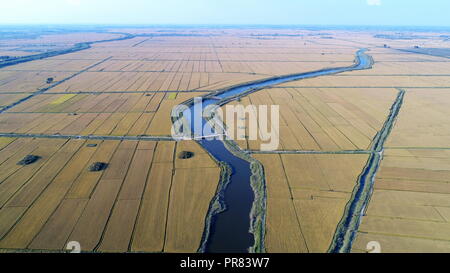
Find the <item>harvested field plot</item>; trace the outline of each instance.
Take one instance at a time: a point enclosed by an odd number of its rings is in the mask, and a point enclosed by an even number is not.
[[[397,88],[420,87],[431,87],[435,88],[442,87],[450,87],[450,77],[434,76],[422,77],[418,76],[355,76],[351,75],[341,76],[326,76],[318,78],[302,80],[302,81],[283,84],[280,86],[295,87],[351,87],[356,88],[373,87],[378,88],[382,87]]]
[[[448,118],[450,114],[450,89],[408,89],[402,109],[395,127],[390,138],[387,143],[387,147],[409,147],[446,148],[450,148],[450,121]]]
[[[32,94],[30,93],[11,94],[1,94],[0,92],[0,110],[1,110],[5,107],[22,99]]]
[[[313,253],[329,251],[335,235],[354,230],[340,221],[359,214],[348,214],[345,207],[360,200],[351,196],[360,179],[375,175],[374,190],[353,244],[352,252],[365,252],[368,241],[380,241],[383,252],[450,252],[450,240],[450,134],[449,111],[450,69],[448,37],[440,33],[427,32],[412,34],[393,32],[273,28],[184,28],[166,27],[109,29],[101,27],[88,33],[78,30],[35,33],[0,40],[0,67],[0,91],[0,134],[10,138],[0,137],[0,252],[47,251],[65,251],[67,242],[78,241],[85,252],[176,252],[219,251],[232,245],[235,251]],[[273,129],[281,144],[275,152],[260,151],[262,142],[247,139],[258,130],[250,127],[249,116],[240,119],[237,145],[241,147],[228,154],[220,142],[199,145],[192,141],[170,142],[172,108],[190,99],[244,84],[248,85],[220,95],[225,97],[243,90],[254,91],[230,103],[247,106],[280,105],[280,124]],[[257,91],[253,82],[308,72],[317,77],[271,86]],[[212,216],[219,196],[229,206],[225,213]],[[328,68],[351,68],[371,68],[337,74]],[[228,170],[225,163],[233,170],[227,190],[222,189]],[[11,57],[38,53],[39,60]],[[240,161],[249,155],[260,161],[264,169],[255,160],[250,164]],[[225,161],[217,163],[207,151]],[[58,51],[59,55],[48,57],[47,51]],[[214,224],[209,226],[210,215]]]
[[[450,62],[416,62],[412,61],[404,62],[391,62],[376,62],[373,67],[370,71],[360,71],[346,72],[339,75],[379,75],[383,76],[396,75],[410,75],[427,77],[433,75],[441,75],[446,76],[450,75]]]
[[[75,240],[81,243],[83,251],[116,252],[136,251],[141,252],[195,252],[199,246],[204,227],[204,222],[210,201],[215,193],[220,172],[215,162],[194,142],[177,143],[173,142],[101,141],[39,139],[12,139],[0,138],[0,145],[0,224],[0,248],[20,250],[49,250],[60,251],[64,250],[67,242]],[[27,154],[38,155],[40,159],[30,165],[22,166],[15,164]],[[88,167],[96,162],[102,162],[106,164],[105,170],[90,171]],[[192,151],[195,156],[190,159],[178,159],[177,155],[185,150]]]
[[[4,69],[0,70],[1,71],[7,70],[10,71],[32,72],[36,71],[41,72],[76,72],[86,68],[94,64],[100,60],[74,60],[60,59],[62,60],[48,58],[50,59],[38,60],[31,62],[23,63],[8,67]]]
[[[383,125],[398,91],[394,89],[363,89],[311,88],[273,88],[256,92],[242,99],[240,103],[247,105],[280,105],[280,146],[279,150],[319,150],[323,151],[350,150],[362,150],[369,149],[373,138]],[[260,141],[249,141],[238,141],[243,149],[259,150]],[[248,135],[248,123],[247,125],[247,137]]]
[[[121,92],[144,91],[189,91],[197,89],[208,90],[213,90],[222,88],[231,85],[257,80],[263,78],[262,76],[241,74],[209,73],[169,72],[163,72],[158,71],[154,72],[87,72],[54,88],[49,92],[77,92],[81,91],[98,92]]]
[[[95,92],[108,91],[124,92],[129,91],[180,91],[200,89],[205,90],[215,90],[242,83],[253,81],[272,76],[304,72],[331,67],[352,65],[356,49],[336,46],[323,45],[314,40],[282,39],[259,40],[249,37],[219,36],[212,39],[203,37],[161,37],[155,38],[141,37],[120,41],[96,44],[90,49],[83,51],[50,58],[47,62],[54,62],[61,69],[67,69],[91,60],[100,60],[111,57],[109,60],[91,69],[87,72],[52,89],[51,92],[91,91]],[[62,61],[59,66],[58,61]]]
[[[373,54],[374,61],[377,62],[424,62],[422,63],[431,62],[448,62],[448,59],[442,57],[434,56],[429,56],[420,54],[404,52],[400,52],[393,50],[389,50],[389,51],[381,53],[377,53]]]
[[[365,215],[360,226],[358,235],[353,246],[354,252],[365,251],[368,241],[380,241],[383,252],[450,252],[450,220],[449,216],[450,198],[450,152],[445,150],[409,149],[399,150],[387,149],[374,185],[374,192]]]
[[[368,158],[366,155],[254,155],[264,165],[267,182],[267,196],[266,248],[268,252],[277,253],[291,252],[295,253],[320,252],[326,252],[330,246],[335,230],[343,215],[345,207],[351,196],[353,189],[362,170]]]
[[[0,93],[11,92],[34,92],[38,91],[43,88],[47,88],[51,85],[47,83],[48,78],[53,78],[53,82],[59,81],[64,79],[75,73],[71,72],[44,72],[36,71],[32,72],[12,71],[5,71],[2,69],[0,69]]]
[[[348,72],[337,75],[310,79],[284,84],[281,86],[304,87],[351,87],[355,88],[370,87],[392,87],[403,88],[412,87],[416,88],[423,87],[431,88],[446,87],[450,87],[449,74],[450,62],[448,58],[432,56],[414,53],[408,53],[390,49],[372,48],[368,53],[373,57],[374,61],[373,69],[367,70]]]
[[[17,106],[0,116],[0,132],[4,133],[82,135],[105,135],[122,136],[129,135],[133,136],[144,135],[167,136],[171,134],[171,112],[173,107],[191,98],[203,95],[205,93],[195,92],[187,93],[168,93],[176,95],[176,98],[166,97],[164,93],[140,93],[118,94],[109,93],[89,94],[44,94],[36,96]]]

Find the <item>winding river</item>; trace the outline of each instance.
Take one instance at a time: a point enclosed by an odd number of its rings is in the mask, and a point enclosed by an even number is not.
[[[259,252],[264,251],[265,199],[265,193],[264,177],[259,181],[263,194],[262,198],[254,198],[259,195],[255,190],[255,185],[251,183],[252,172],[251,163],[247,160],[249,156],[238,148],[237,145],[228,145],[222,140],[207,140],[201,137],[197,142],[219,162],[226,164],[231,172],[228,183],[222,183],[211,205],[205,226],[205,230],[202,243],[199,252],[218,253],[232,253]],[[370,69],[374,60],[365,53],[367,49],[361,49],[356,54],[355,62],[352,66],[331,68],[304,73],[277,77],[237,86],[204,96],[201,107],[193,100],[184,103],[189,107],[190,114],[184,113],[190,123],[191,131],[196,131],[192,122],[196,108],[205,109],[206,106],[214,104],[220,106],[238,98],[268,87],[292,81],[328,75],[356,70]],[[255,221],[256,215],[251,210],[262,211],[262,219]],[[263,236],[256,236],[255,230],[259,231]],[[219,202],[221,209],[216,209]],[[203,124],[208,123],[203,118]]]

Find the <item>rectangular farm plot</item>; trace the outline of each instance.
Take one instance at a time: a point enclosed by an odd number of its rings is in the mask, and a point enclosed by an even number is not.
[[[77,92],[81,91],[98,92],[122,92],[145,91],[190,91],[199,89],[204,90],[216,90],[225,87],[261,79],[267,76],[244,73],[197,72],[168,72],[162,69],[161,71],[141,72],[120,72],[116,71],[112,72],[95,72],[91,71],[85,72],[51,89],[49,92]]]
[[[448,76],[450,69],[450,62],[416,62],[414,61],[408,62],[376,62],[371,70],[362,70],[358,71],[346,72],[339,75],[399,75],[422,76],[428,76],[437,75]]]
[[[74,72],[56,72],[36,71],[32,72],[26,71],[6,71],[0,70],[0,93],[23,92],[35,92],[48,87],[52,84],[47,82],[49,78],[53,78],[52,82],[60,81],[74,74]]]
[[[382,127],[389,113],[398,91],[394,89],[344,89],[322,88],[271,88],[254,93],[244,98],[239,102],[233,102],[233,105],[240,104],[245,106],[252,105],[258,106],[267,105],[270,112],[270,105],[279,105],[280,116],[279,125],[279,132],[275,131],[276,135],[279,136],[280,144],[278,150],[314,150],[318,151],[357,150],[370,149],[373,138]],[[258,140],[238,141],[243,149],[259,150],[263,142],[258,136]],[[246,134],[247,140],[252,134],[248,130],[255,130],[250,127],[247,115],[246,126]],[[268,119],[268,125],[278,129],[271,117],[259,117]],[[224,112],[227,107],[223,107]]]
[[[31,95],[33,93],[26,93],[8,94],[1,94],[0,92],[0,111],[6,107],[13,104],[18,102],[22,99],[27,97]]]
[[[450,122],[448,118],[450,114],[450,89],[408,89],[396,123],[386,144],[387,147],[407,148],[407,147],[446,148],[450,148]]]
[[[335,231],[343,216],[345,208],[358,181],[358,177],[362,171],[368,159],[368,155],[277,155],[253,155],[264,165],[267,187],[266,249],[270,253],[322,253],[327,252],[334,236]]]
[[[9,112],[34,113],[117,113],[140,112],[155,112],[162,100],[162,96],[155,93],[140,93],[118,94],[104,93],[94,94],[90,93],[80,94],[73,93],[63,94],[49,94],[45,93],[34,97],[12,108]]]
[[[166,136],[171,135],[172,120],[171,115],[173,107],[194,97],[198,97],[206,94],[201,92],[175,93],[176,97],[168,97],[166,93],[157,92],[155,93],[138,93],[116,94],[112,93],[90,94],[42,94],[34,97],[12,108],[0,117],[0,132],[4,133],[41,134],[84,135],[106,135],[121,136],[128,135],[132,136],[147,135]]]
[[[387,149],[374,185],[374,191],[366,212],[362,220],[353,248],[354,252],[365,251],[367,243],[371,241],[377,241],[381,243],[382,253],[399,252],[450,252],[450,220],[449,216],[450,196],[450,152],[446,150],[408,149],[401,150],[395,149]]]
[[[413,62],[443,62],[448,61],[448,59],[441,57],[415,53],[409,52],[405,52],[393,50],[391,50],[387,52],[382,52],[373,54],[373,57],[375,61],[376,62],[380,61],[381,62],[387,61],[392,62],[400,61]],[[371,51],[369,51],[369,54],[371,54]]]
[[[27,249],[33,251],[64,251],[68,241],[79,241],[84,252],[195,252],[200,245],[209,204],[215,194],[220,175],[220,170],[212,159],[194,142],[178,143],[173,142],[92,140],[48,139],[10,139],[2,138],[0,144],[0,174],[0,249],[7,250]],[[37,161],[23,166],[16,164],[28,153],[39,157]],[[188,150],[194,154],[192,158],[178,159],[178,154]],[[104,164],[96,169],[91,168],[98,162]],[[189,162],[199,160],[204,163],[197,165]],[[166,159],[161,158],[161,153],[167,155]]]
[[[143,215],[138,219],[132,251],[161,252],[164,248],[164,252],[196,252],[203,232],[196,232],[202,230],[205,224],[204,220],[209,206],[209,201],[215,193],[220,172],[215,162],[195,143],[191,141],[177,142],[174,154],[172,142],[159,142],[154,158],[155,164],[150,174],[154,173],[155,179],[149,182],[150,189],[145,191],[142,207]],[[174,174],[171,184],[163,183],[166,178]],[[193,158],[184,158],[182,154],[186,152],[192,153]],[[160,219],[167,219],[167,233],[164,237],[165,222]],[[175,156],[175,164],[169,160]]]
[[[283,84],[280,86],[295,87],[353,87],[362,88],[366,87],[383,88],[387,88],[430,87],[436,88],[443,87],[450,87],[450,77],[436,76],[427,76],[427,77],[411,75],[400,75],[390,76],[386,75],[376,76],[357,76],[353,75],[345,75],[325,76],[318,78],[307,79]]]
[[[92,68],[88,71],[52,89],[53,92],[76,91],[91,91],[95,92],[108,91],[124,92],[129,91],[166,91],[194,90],[200,88],[204,90],[215,90],[276,75],[290,74],[322,69],[329,67],[350,66],[354,60],[355,49],[349,49],[310,43],[304,45],[302,42],[286,40],[263,41],[270,49],[262,47],[261,43],[252,39],[242,38],[236,39],[240,42],[246,41],[246,44],[255,44],[259,47],[240,47],[234,46],[229,37],[220,38],[216,41],[212,40],[204,40],[199,37],[194,39],[187,37],[160,37],[156,39],[139,38],[95,45],[90,49],[80,53],[69,54],[67,60],[78,58],[85,62],[87,57],[95,59],[108,57],[112,58]],[[230,46],[223,46],[211,49],[216,43]],[[56,57],[50,60],[58,62],[60,58]],[[290,43],[287,48],[285,43]]]
[[[59,59],[47,58],[49,59],[37,60],[30,62],[23,63],[8,67],[5,70],[19,71],[24,72],[35,72],[33,71],[42,72],[76,72],[80,71],[100,61],[98,60],[75,60],[65,59],[57,60]]]
[[[89,49],[0,68],[0,112],[0,134],[10,134],[10,138],[0,137],[0,252],[65,252],[68,241],[80,242],[82,251],[92,253],[193,253],[198,252],[205,229],[205,221],[221,177],[219,164],[195,141],[156,141],[157,137],[170,137],[172,126],[171,113],[175,106],[194,98],[242,84],[280,76],[353,65],[358,48],[370,48],[367,52],[375,61],[372,69],[346,72],[285,83],[254,92],[226,105],[267,106],[278,105],[280,112],[279,126],[267,115],[268,121],[283,153],[257,153],[269,141],[248,139],[253,133],[260,134],[263,128],[251,128],[250,115],[242,117],[233,137],[241,148],[263,164],[267,195],[265,217],[265,250],[270,253],[322,253],[328,251],[372,151],[374,138],[384,125],[400,90],[406,91],[403,103],[383,150],[384,156],[376,177],[372,195],[353,243],[353,252],[366,252],[367,242],[381,242],[383,252],[450,252],[450,126],[448,122],[450,97],[450,63],[447,58],[402,51],[393,48],[411,50],[417,45],[430,54],[446,52],[444,38],[440,33],[419,34],[430,38],[391,39],[369,32],[333,31],[289,29],[240,29],[116,28],[109,33],[75,33],[59,35],[44,35],[39,38],[0,41],[7,53],[29,54],[23,50],[42,50],[45,43],[53,44],[48,48],[68,48],[76,43],[121,37],[120,32],[139,34],[136,38],[91,44]],[[155,141],[138,141],[126,136],[154,136]],[[97,136],[97,140],[84,140],[89,136]]]
[[[304,61],[300,62],[288,61],[255,62],[256,61],[248,62],[243,61],[241,62],[221,62],[225,72],[240,73],[249,73],[264,74],[268,76],[273,75],[282,75],[303,73],[313,71],[329,68],[350,66],[354,63],[350,61],[347,62],[342,60],[334,62],[330,61],[312,62]],[[236,59],[240,59],[237,56]]]

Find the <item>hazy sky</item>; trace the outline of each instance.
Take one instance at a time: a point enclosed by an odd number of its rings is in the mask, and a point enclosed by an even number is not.
[[[0,0],[0,24],[30,23],[43,24],[47,23],[88,24],[94,23],[103,24],[310,24],[333,25],[381,25],[450,26],[450,1],[446,0]]]

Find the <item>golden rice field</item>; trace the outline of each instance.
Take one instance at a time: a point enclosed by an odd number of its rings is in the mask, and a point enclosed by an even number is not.
[[[450,61],[447,57],[410,52],[415,47],[449,49],[450,43],[442,41],[441,33],[418,33],[415,39],[376,38],[377,32],[321,31],[286,29],[136,29],[109,30],[142,35],[130,39],[94,44],[86,50],[0,68],[0,134],[11,134],[11,138],[0,137],[0,251],[63,251],[68,241],[78,241],[86,252],[196,252],[200,246],[209,205],[216,192],[220,176],[218,164],[195,142],[156,141],[55,139],[48,135],[103,136],[169,136],[171,128],[170,114],[174,106],[193,98],[236,85],[278,76],[352,65],[357,51],[365,47],[374,60],[373,69],[319,77],[277,85],[248,95],[229,105],[280,105],[279,151],[291,151],[291,154],[251,154],[264,165],[267,191],[265,250],[269,252],[317,253],[327,252],[370,154],[332,154],[328,152],[371,150],[375,135],[383,128],[399,90],[406,90],[404,100],[393,128],[385,144],[384,156],[374,182],[374,191],[353,242],[352,252],[366,252],[367,242],[379,241],[383,252],[450,252],[450,128],[449,115]],[[0,55],[20,56],[29,54],[27,45],[46,44],[61,48],[72,47],[75,43],[117,38],[122,35],[110,33],[72,33],[0,41]],[[244,150],[259,151],[261,141],[240,140],[235,142]],[[40,157],[35,163],[23,166],[16,164],[30,154]],[[96,172],[87,170],[95,162],[107,163],[107,169]],[[194,151],[195,157],[188,159],[177,158],[182,151]],[[14,134],[38,134],[45,138],[14,137]],[[319,154],[295,154],[294,151],[315,151]],[[245,119],[245,137],[249,137],[249,123]]]
[[[450,148],[450,123],[448,120],[450,113],[450,94],[447,89],[418,89],[407,89],[407,94],[402,111],[399,116],[398,120],[390,138],[387,143],[387,147],[404,148],[411,147],[434,148]]]
[[[346,205],[350,198],[358,177],[368,158],[368,155],[289,155],[254,155],[265,167],[267,190],[267,200],[266,245],[267,251],[273,253],[322,253],[327,252],[333,238],[336,228],[342,217]]]
[[[365,244],[375,240],[381,243],[383,252],[450,252],[449,216],[450,194],[450,150],[448,134],[449,123],[447,119],[448,105],[448,94],[446,89],[417,89],[408,89],[404,104],[395,127],[386,145],[387,149],[374,185],[374,191],[373,196],[362,222],[353,250],[357,252],[365,250]]]
[[[51,77],[56,81],[60,81],[68,77],[74,73],[72,72],[57,72],[35,71],[16,71],[0,69],[0,94],[9,93],[17,93],[26,92],[30,93],[38,91],[42,89],[50,87],[52,85],[47,83],[47,79]]]
[[[156,136],[169,136],[171,132],[171,113],[173,107],[191,98],[206,94],[201,92],[171,93],[158,92],[156,93],[120,93],[76,94],[55,94],[47,93],[36,96],[7,111],[0,116],[0,133],[52,134],[73,135],[102,135],[125,136],[151,135]]]
[[[383,252],[449,252],[449,247],[447,199],[449,192],[447,176],[449,158],[447,135],[447,90],[449,77],[446,72],[449,62],[443,58],[410,53],[395,53],[391,50],[375,49],[373,55],[375,62],[373,70],[351,72],[290,83],[257,92],[241,99],[241,104],[271,105],[280,104],[280,150],[321,150],[315,146],[307,146],[306,135],[310,135],[321,148],[324,138],[318,138],[325,131],[336,144],[336,140],[329,132],[331,126],[337,128],[354,146],[327,147],[331,150],[346,150],[369,149],[371,141],[383,124],[399,88],[404,88],[407,93],[397,121],[386,144],[387,150],[375,182],[375,190],[353,246],[353,252],[365,252],[367,243],[371,241],[380,241]],[[326,252],[357,180],[368,157],[361,155],[259,155],[254,155],[265,167],[268,190],[268,200],[266,244],[267,252]],[[347,182],[353,182],[344,190],[331,190],[322,182],[339,181],[339,175],[334,166],[344,164],[336,169],[348,174]],[[260,142],[237,141],[243,149],[258,150]],[[304,158],[329,157],[341,157],[324,163],[306,162]],[[344,157],[359,157],[359,162],[342,163]],[[352,127],[352,134],[347,131],[341,132],[342,127]],[[313,194],[321,195],[328,203],[319,203],[320,198]],[[365,136],[356,139],[355,131]],[[290,186],[305,183],[300,189]],[[290,129],[290,133],[283,133],[284,126]],[[316,127],[311,126],[312,121],[320,125]],[[301,131],[297,127],[303,128],[303,134],[297,133]],[[290,156],[293,163],[288,164]],[[352,177],[350,167],[354,168]],[[290,147],[288,143],[297,143]],[[309,201],[300,201],[302,197]]]
[[[84,251],[113,252],[197,252],[203,232],[205,216],[219,180],[219,170],[215,162],[194,142],[114,141],[99,141],[16,138],[0,138],[0,182],[0,248],[10,250],[63,251],[68,241],[79,241]],[[36,163],[26,166],[20,166],[16,163],[29,153],[41,157]],[[109,164],[105,170],[92,173],[88,168],[95,162],[103,162]],[[196,154],[192,159],[179,159],[178,154],[183,151],[191,151]]]
[[[354,252],[366,251],[366,243],[373,241],[379,241],[383,252],[450,252],[450,150],[426,149],[390,149],[386,150],[385,156],[375,182],[373,195],[368,208],[364,216],[353,248]]]
[[[369,76],[339,75],[334,76],[326,76],[315,79],[309,79],[296,83],[286,83],[281,86],[294,87],[307,87],[314,88],[331,87],[343,87],[362,88],[366,87],[385,88],[406,88],[410,87],[421,88],[427,87],[429,88],[450,87],[450,79],[446,76],[444,77],[439,75],[435,76],[414,76],[406,75],[395,76],[389,75],[373,76],[367,75]],[[352,85],[348,85],[350,81]]]
[[[279,150],[301,150],[328,151],[351,150],[363,150],[370,149],[373,138],[383,125],[389,113],[390,108],[399,90],[391,88],[382,89],[354,88],[339,89],[335,88],[279,88],[275,87],[254,93],[238,102],[230,103],[235,105],[239,103],[245,106],[252,105],[279,105],[280,111],[278,136],[280,140]],[[238,141],[243,149],[260,150],[261,140]],[[270,126],[273,122],[271,116],[268,121]],[[250,125],[247,118],[247,130]],[[226,106],[222,109],[226,111]]]

